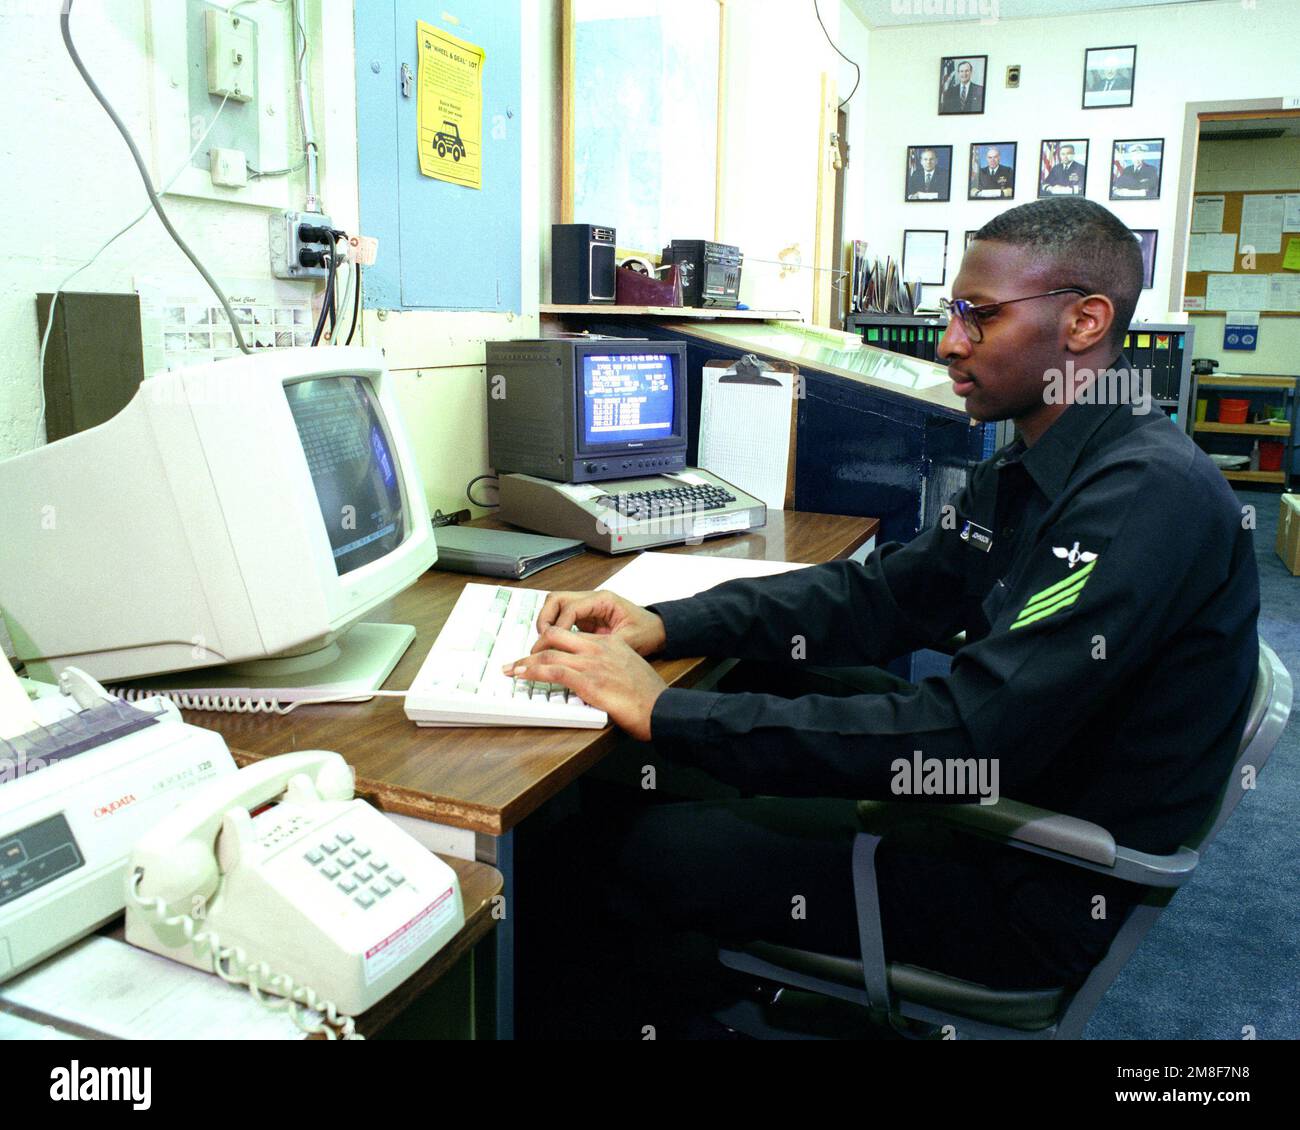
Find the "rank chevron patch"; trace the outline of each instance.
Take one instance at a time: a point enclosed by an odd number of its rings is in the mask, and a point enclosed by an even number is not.
[[[1096,556],[1092,560],[1062,580],[1045,588],[1030,598],[1008,630],[1019,629],[1072,605],[1078,598],[1096,564]]]

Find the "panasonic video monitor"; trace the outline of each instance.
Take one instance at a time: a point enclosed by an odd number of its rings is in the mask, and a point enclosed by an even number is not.
[[[499,474],[522,473],[559,482],[595,482],[683,471],[687,465],[686,346],[677,342],[585,337],[487,343],[489,461]]]

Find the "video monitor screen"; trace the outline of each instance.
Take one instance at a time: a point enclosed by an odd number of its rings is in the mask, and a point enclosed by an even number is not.
[[[311,475],[339,576],[381,558],[398,547],[406,537],[408,521],[403,508],[397,465],[369,381],[358,377],[314,378],[286,385],[285,391]]]
[[[668,439],[674,436],[675,412],[675,377],[672,355],[665,353],[593,353],[582,356],[584,403],[584,445],[629,444]]]

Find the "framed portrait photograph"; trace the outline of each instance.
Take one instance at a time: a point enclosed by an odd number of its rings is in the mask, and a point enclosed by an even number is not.
[[[925,285],[942,286],[946,280],[947,230],[923,230],[909,229],[904,231],[901,281],[909,283],[918,281]]]
[[[938,114],[984,114],[987,61],[987,55],[946,56],[941,59]]]
[[[970,162],[968,199],[1013,199],[1015,194],[1015,177],[1016,143],[1012,142],[973,143],[970,147]]]
[[[1087,109],[1099,108],[1128,107],[1132,105],[1135,70],[1136,45],[1090,48],[1085,50],[1082,108]]]
[[[1160,198],[1161,171],[1164,139],[1145,139],[1115,140],[1113,148],[1112,165],[1109,196],[1111,200],[1155,200]]]
[[[1154,273],[1158,231],[1154,229],[1129,229],[1140,244],[1143,258],[1143,289],[1152,289],[1154,284]]]
[[[1038,189],[1038,198],[1044,198],[1061,195],[1071,195],[1084,196],[1086,187],[1086,168],[1088,156],[1088,139],[1061,139],[1041,141]]]
[[[907,151],[905,190],[905,201],[946,201],[950,199],[952,153],[952,146],[908,146]]]

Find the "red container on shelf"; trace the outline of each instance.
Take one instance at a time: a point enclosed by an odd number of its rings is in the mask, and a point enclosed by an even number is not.
[[[1219,400],[1219,422],[1227,424],[1245,424],[1250,405],[1250,400],[1240,399],[1224,398]]]
[[[1280,471],[1282,468],[1285,446],[1281,441],[1261,440],[1259,444],[1259,470],[1264,471]]]

